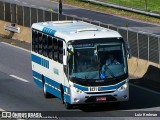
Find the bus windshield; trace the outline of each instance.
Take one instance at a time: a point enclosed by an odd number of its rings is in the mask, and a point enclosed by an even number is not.
[[[95,80],[99,80],[111,78],[115,78],[122,75],[127,73],[127,69],[126,56],[124,46],[122,42],[116,42],[112,43],[108,42],[110,43],[95,43],[83,45],[74,45],[73,47],[74,51],[72,55],[70,55],[69,64],[69,74],[70,78],[77,78],[87,80],[85,79]]]

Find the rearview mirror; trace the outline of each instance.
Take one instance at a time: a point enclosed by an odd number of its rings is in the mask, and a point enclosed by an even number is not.
[[[67,49],[67,50],[69,54],[69,55],[73,55],[74,54],[74,50],[72,46],[73,45],[69,45]]]

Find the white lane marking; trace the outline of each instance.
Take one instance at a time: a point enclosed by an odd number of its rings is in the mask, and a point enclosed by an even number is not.
[[[31,52],[31,51],[17,46],[15,46],[5,42],[0,42],[3,44],[13,47],[20,49],[27,52]]]
[[[10,77],[12,77],[24,82],[29,82],[29,81],[19,77],[14,75],[10,75]]]
[[[157,94],[159,94],[160,96],[160,92],[155,91],[150,89],[139,86],[135,85],[131,83],[129,83],[130,85],[136,87],[147,91],[150,92]]]

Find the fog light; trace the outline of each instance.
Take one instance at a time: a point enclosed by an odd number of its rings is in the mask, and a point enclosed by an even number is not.
[[[74,102],[79,102],[79,99],[75,98],[74,97]]]
[[[126,99],[127,97],[127,95],[125,95],[122,97]]]

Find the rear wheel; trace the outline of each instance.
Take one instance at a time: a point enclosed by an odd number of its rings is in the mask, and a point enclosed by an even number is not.
[[[54,95],[51,95],[48,91],[47,93],[45,81],[44,78],[44,76],[42,76],[43,88],[43,93],[45,98],[50,98]]]
[[[46,98],[50,98],[50,94],[46,91],[46,86],[44,81],[43,85],[43,89],[44,97]]]

